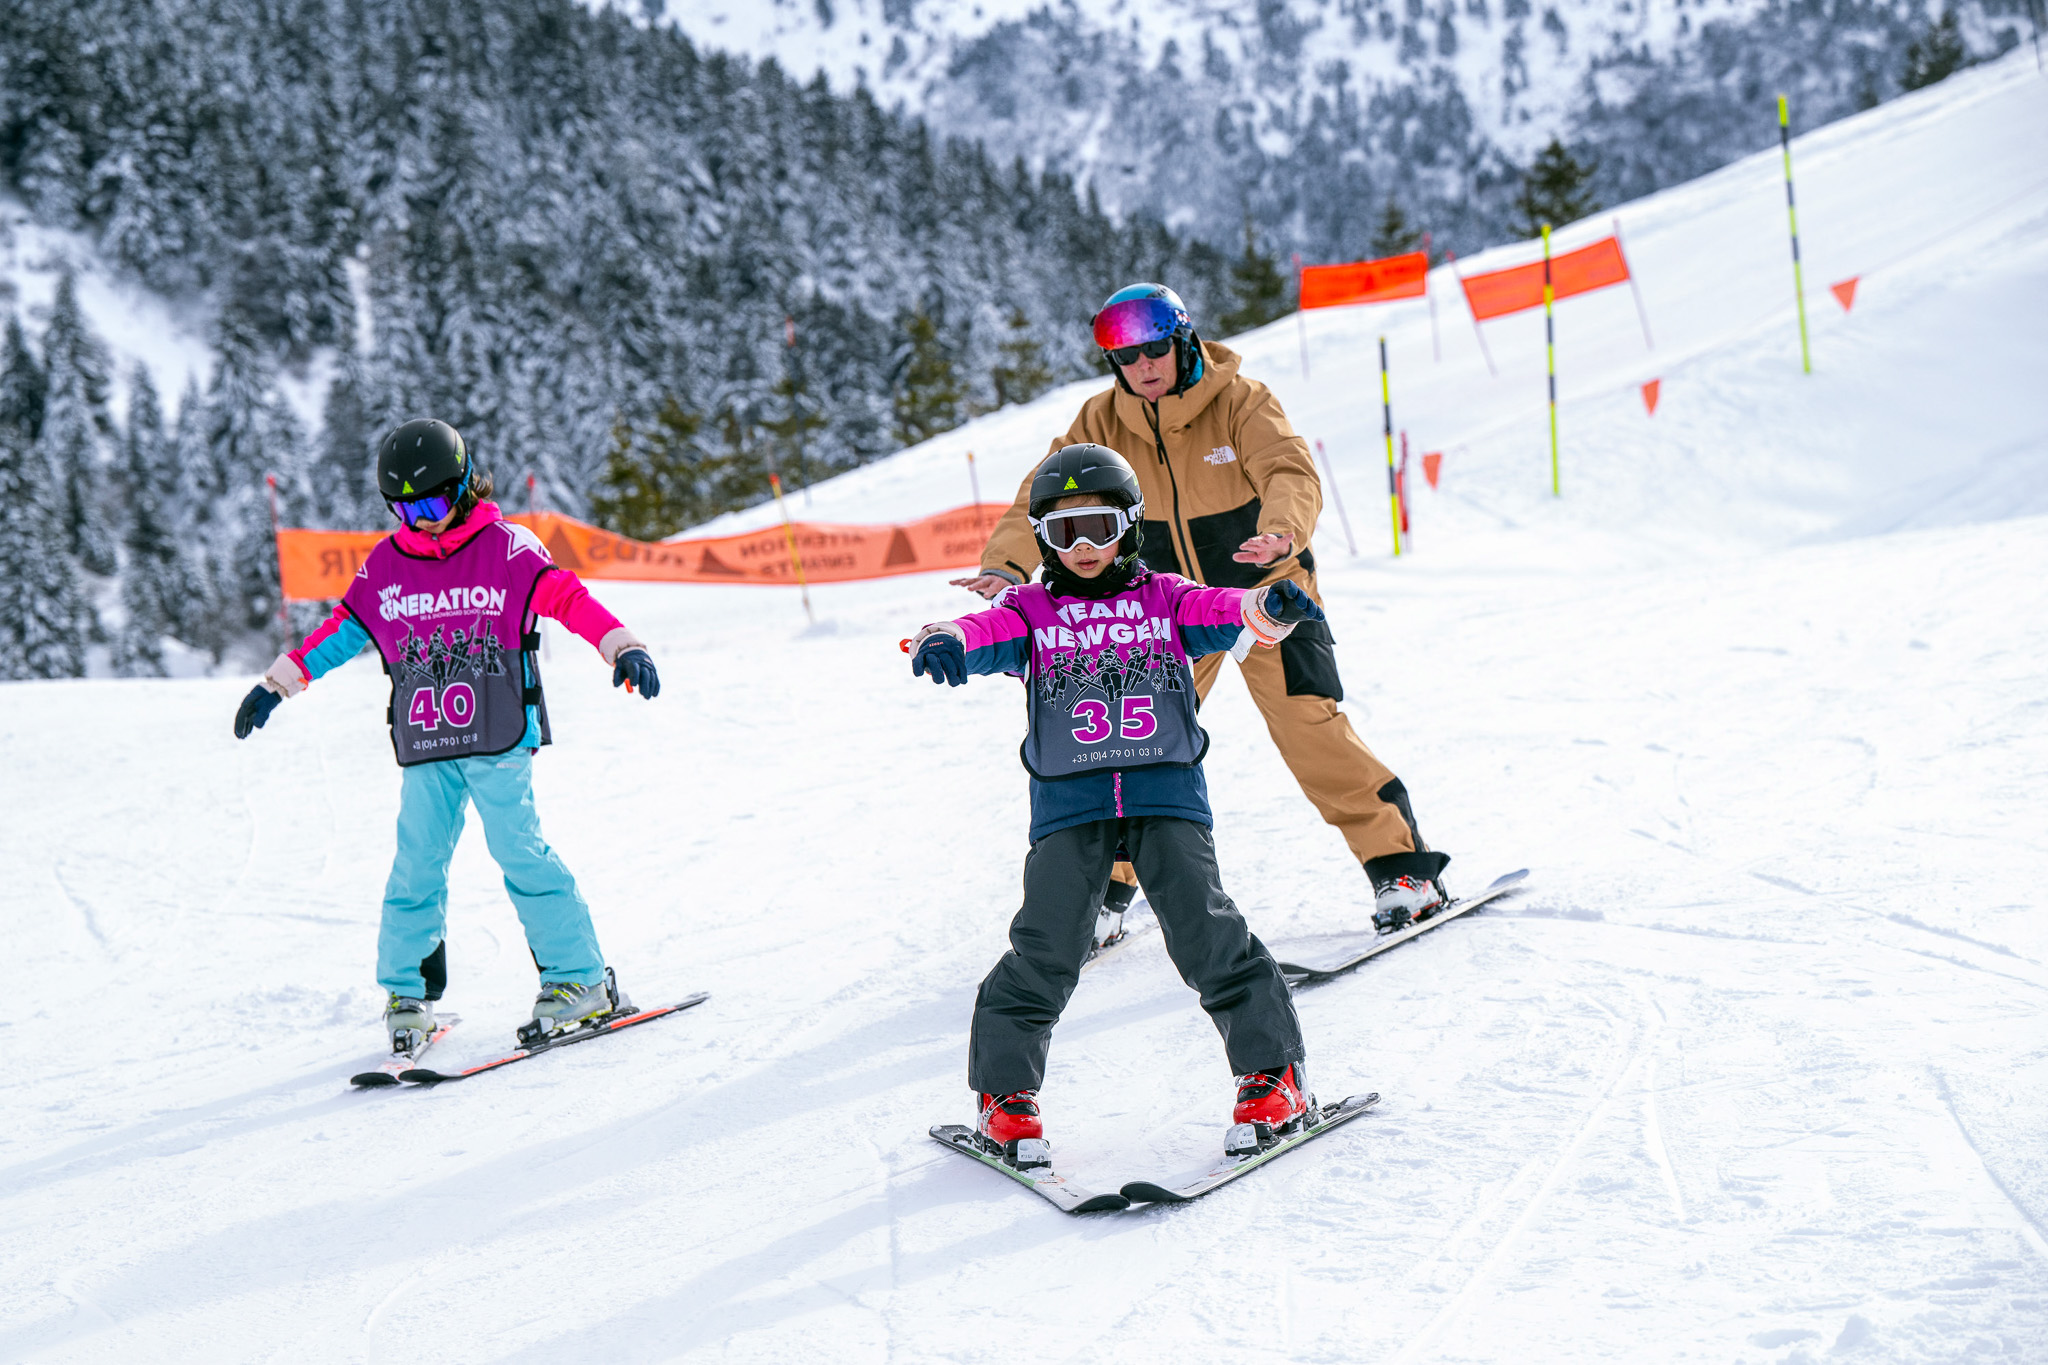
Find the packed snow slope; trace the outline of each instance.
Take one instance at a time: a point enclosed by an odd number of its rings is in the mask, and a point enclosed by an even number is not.
[[[2,907],[16,963],[0,1033],[0,1360],[167,1360],[1716,1361],[2048,1359],[2048,855],[2041,832],[2048,749],[2048,88],[2027,59],[1973,72],[1797,143],[1815,372],[1800,374],[1776,164],[1752,161],[1621,212],[1658,346],[1646,352],[1625,290],[1559,306],[1564,498],[1549,496],[1539,319],[1490,323],[1495,379],[1448,295],[1438,364],[1422,306],[1311,318],[1305,382],[1290,321],[1240,343],[1334,463],[1360,553],[1328,510],[1317,546],[1354,722],[1406,781],[1460,892],[1526,863],[1531,889],[1298,998],[1319,1091],[1380,1091],[1378,1111],[1197,1205],[1072,1219],[924,1136],[971,1113],[962,1064],[973,987],[1004,947],[1027,830],[1017,688],[998,678],[943,692],[908,677],[898,638],[971,602],[936,574],[813,590],[816,627],[784,590],[597,586],[657,650],[666,687],[653,703],[615,691],[585,645],[551,632],[547,670],[558,744],[536,763],[542,822],[590,896],[610,959],[643,1003],[708,987],[699,1010],[457,1086],[356,1095],[343,1082],[379,1049],[372,948],[399,787],[380,728],[385,680],[362,659],[287,705],[246,744],[228,733],[246,678],[7,685]],[[1086,977],[1056,1036],[1043,1104],[1062,1164],[1097,1186],[1179,1171],[1217,1148],[1232,1092],[1218,1042],[1154,936]],[[1204,710],[1224,879],[1262,937],[1279,948],[1366,925],[1365,879],[1294,788],[1238,683],[1226,677]],[[995,496],[1061,431],[1081,390],[1066,390],[814,491],[811,514],[855,521],[965,502],[967,447]],[[529,1004],[534,970],[479,838],[452,869],[448,1061],[499,1047]],[[1418,494],[1411,554],[1388,558],[1372,342],[1388,334],[1399,425],[1445,458],[1442,490]],[[1846,315],[1822,288],[1854,273],[1863,281]],[[1635,386],[1663,380],[1654,418]]]

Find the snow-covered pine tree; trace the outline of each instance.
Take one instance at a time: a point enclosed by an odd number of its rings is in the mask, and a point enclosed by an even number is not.
[[[32,445],[40,434],[46,389],[43,372],[18,316],[10,314],[6,326],[4,343],[0,343],[0,428],[10,428]]]
[[[1556,137],[1534,158],[1516,197],[1517,230],[1527,238],[1539,237],[1546,222],[1554,231],[1598,211],[1600,202],[1587,186],[1597,168],[1579,161]]]
[[[922,306],[900,318],[901,338],[895,360],[895,437],[902,446],[913,446],[958,424],[961,418],[962,389],[949,339],[941,336],[939,322]]]
[[[171,635],[190,646],[207,650],[218,663],[226,637],[220,606],[225,597],[220,567],[213,554],[213,531],[221,491],[206,451],[205,430],[206,404],[196,375],[188,375],[179,403],[166,454],[173,481],[164,509],[172,537],[179,547],[186,590],[171,603]]]
[[[1944,9],[1938,21],[1912,40],[1906,51],[1901,84],[1905,90],[1916,90],[1939,82],[1968,64],[1969,54],[1961,33],[1955,9],[1951,6]]]
[[[124,533],[125,564],[120,589],[126,619],[113,640],[113,666],[118,673],[131,676],[163,676],[162,639],[176,634],[176,624],[182,613],[180,599],[191,590],[169,510],[175,498],[176,478],[158,397],[148,367],[138,362],[131,377],[125,438],[123,446],[129,515]]]
[[[1244,222],[1244,250],[1230,272],[1232,307],[1218,318],[1216,330],[1224,336],[1259,327],[1290,312],[1289,287],[1274,258],[1258,249],[1253,221],[1248,213]]]
[[[1391,194],[1386,200],[1374,230],[1370,245],[1372,257],[1377,259],[1410,253],[1420,249],[1422,242],[1422,232],[1411,225],[1399,202]]]
[[[106,450],[114,429],[108,405],[111,363],[105,347],[91,331],[77,300],[74,276],[67,270],[60,278],[42,344],[46,389],[40,443],[59,491],[58,502],[67,551],[90,573],[109,576],[118,569]]]
[[[92,617],[66,549],[47,463],[27,425],[40,379],[18,323],[11,320],[0,382],[0,679],[75,677],[84,672],[84,650],[92,628]]]
[[[997,348],[1002,358],[991,372],[998,406],[1029,401],[1053,385],[1055,376],[1045,359],[1044,348],[1033,333],[1030,322],[1021,307],[1013,307],[1006,325],[1006,334]]]
[[[271,464],[270,440],[273,434],[269,405],[272,373],[247,320],[232,310],[223,313],[215,328],[216,365],[205,403],[200,457],[208,467],[208,482],[218,489],[201,531],[215,572],[217,637],[210,645],[217,653],[238,635],[266,628],[277,605],[275,558],[265,475]]]
[[[312,495],[306,524],[326,529],[370,529],[384,526],[390,520],[377,496],[375,484],[375,451],[383,433],[379,430],[364,398],[364,367],[352,344],[343,344],[339,367],[330,382],[324,405],[317,450],[309,462],[309,484]],[[352,343],[352,328],[346,339]]]

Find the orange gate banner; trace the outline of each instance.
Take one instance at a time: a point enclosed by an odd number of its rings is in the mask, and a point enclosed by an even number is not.
[[[1475,320],[1486,320],[1543,305],[1544,263],[1540,260],[1529,264],[1465,277],[1461,281]],[[1626,282],[1630,274],[1618,237],[1609,236],[1572,252],[1553,257],[1550,262],[1553,297],[1559,299]]]
[[[731,536],[651,543],[629,539],[568,517],[545,513],[510,515],[507,519],[530,527],[547,546],[557,565],[590,579],[694,583],[793,584],[795,577],[782,524]],[[806,578],[812,583],[860,580],[975,565],[997,519],[1010,504],[969,505],[917,521],[897,524],[793,523],[791,528]],[[374,544],[386,533],[280,529],[277,544],[285,595],[290,601],[340,598]]]
[[[1301,267],[1299,287],[1301,309],[1306,309],[1425,296],[1429,264],[1426,252],[1417,252],[1369,261],[1330,265]]]

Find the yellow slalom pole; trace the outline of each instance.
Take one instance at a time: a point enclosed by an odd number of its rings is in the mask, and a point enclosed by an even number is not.
[[[1388,484],[1392,523],[1393,555],[1398,558],[1401,554],[1401,526],[1398,484],[1394,459],[1388,358],[1386,338],[1382,335],[1379,339],[1379,352],[1382,382],[1383,424],[1387,458]]]
[[[1811,374],[1807,319],[1804,308],[1803,282],[1789,142],[1789,118],[1787,96],[1779,94],[1777,100],[1791,240],[1791,247],[1801,343],[1803,373]]]
[[[1540,225],[1544,252],[1544,277],[1543,294],[1545,313],[1550,446],[1552,471],[1553,496],[1561,496],[1557,423],[1557,393],[1555,372],[1553,303],[1554,299],[1551,259],[1551,226],[1547,223]]]
[[[815,618],[808,596],[807,586],[782,490],[778,473],[771,472],[769,478],[782,518],[788,552],[800,589],[800,593],[807,617],[811,624],[815,624]]]

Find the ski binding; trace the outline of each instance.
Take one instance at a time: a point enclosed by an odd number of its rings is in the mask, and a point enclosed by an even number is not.
[[[1423,919],[1370,939],[1354,939],[1334,949],[1324,948],[1320,954],[1307,962],[1281,957],[1278,964],[1290,987],[1319,984],[1356,967],[1371,958],[1521,888],[1529,873],[1526,868],[1502,875],[1476,896],[1452,902]],[[1301,957],[1309,957],[1309,952],[1296,950]]]
[[[939,1143],[970,1157],[1020,1183],[1066,1213],[1081,1213],[1116,1210],[1128,1207],[1130,1201],[1119,1193],[1099,1193],[1080,1187],[1059,1174],[1053,1166],[1050,1143],[1044,1139],[1017,1139],[998,1149],[966,1125],[933,1125],[928,1134]]]
[[[1380,1101],[1378,1093],[1351,1096],[1328,1108],[1313,1105],[1299,1126],[1277,1132],[1262,1124],[1237,1124],[1226,1132],[1224,1159],[1162,1182],[1132,1181],[1121,1186],[1121,1195],[1130,1202],[1185,1203],[1209,1193],[1277,1157],[1361,1115]]]

